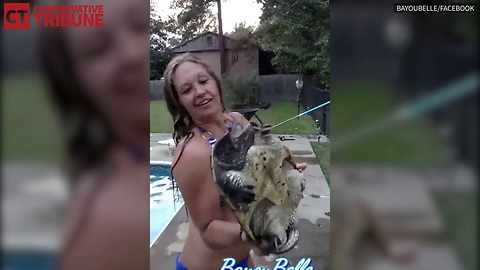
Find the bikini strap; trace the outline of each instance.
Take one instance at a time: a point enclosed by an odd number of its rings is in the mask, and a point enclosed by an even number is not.
[[[216,141],[215,137],[211,136],[212,137],[206,138],[207,137],[203,136],[203,133],[208,132],[205,129],[197,125],[197,127],[200,132],[202,137],[208,141],[212,148],[216,144],[217,140]]]

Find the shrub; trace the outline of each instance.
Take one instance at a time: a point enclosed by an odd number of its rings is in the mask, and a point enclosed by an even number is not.
[[[254,105],[257,103],[257,93],[259,88],[259,84],[257,79],[254,75],[253,77],[231,79],[227,77],[222,77],[222,87],[224,94],[224,100],[227,107],[233,109],[245,106]]]

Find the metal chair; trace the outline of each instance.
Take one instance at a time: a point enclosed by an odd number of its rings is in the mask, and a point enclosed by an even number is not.
[[[255,106],[247,106],[233,109],[234,112],[236,112],[240,113],[249,121],[254,117],[259,121],[262,126],[264,125],[263,121],[258,117],[257,112],[261,109],[265,110],[269,108],[271,105],[270,103],[262,102]]]

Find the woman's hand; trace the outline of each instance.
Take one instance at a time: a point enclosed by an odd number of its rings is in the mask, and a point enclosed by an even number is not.
[[[260,245],[253,245],[248,238],[248,237],[245,232],[242,231],[241,234],[241,238],[243,242],[248,243],[252,246],[252,249],[255,255],[258,256],[268,256],[270,253],[269,249],[270,249],[268,244],[266,240],[262,239],[262,241]]]
[[[301,173],[307,168],[307,164],[305,163],[299,163],[301,164],[297,164],[297,170]]]
[[[307,165],[306,163],[300,163],[302,164],[297,164],[297,170],[301,173],[306,169]],[[305,189],[305,184],[306,183],[302,182],[301,187],[301,191],[302,193]]]

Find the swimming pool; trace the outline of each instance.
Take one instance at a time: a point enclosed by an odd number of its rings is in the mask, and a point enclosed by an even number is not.
[[[47,250],[41,250],[33,249],[29,250],[25,249],[21,249],[17,250],[2,250],[2,270],[48,270],[55,269],[56,257],[57,254],[55,252]]]
[[[150,245],[151,247],[161,233],[178,211],[183,205],[183,200],[180,193],[174,184],[170,175],[171,162],[155,162],[151,161],[150,168]]]

